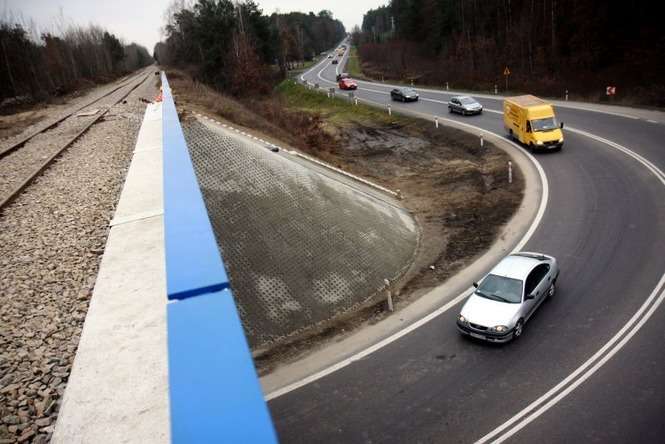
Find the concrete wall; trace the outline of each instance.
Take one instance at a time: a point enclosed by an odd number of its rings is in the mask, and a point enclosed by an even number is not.
[[[262,346],[348,311],[377,294],[385,286],[384,279],[395,280],[411,265],[418,240],[416,224],[408,212],[390,197],[370,190],[367,186],[282,151],[275,153],[250,138],[240,136],[213,123],[190,118],[184,125],[186,139],[217,240],[223,254],[236,300],[248,339],[253,347]]]

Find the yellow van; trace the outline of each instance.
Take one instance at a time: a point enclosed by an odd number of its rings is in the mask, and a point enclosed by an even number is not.
[[[564,140],[562,131],[563,123],[558,126],[553,107],[550,103],[531,95],[524,95],[505,98],[503,107],[504,113],[504,125],[510,136],[524,144],[532,150],[540,149],[547,150],[561,150]]]

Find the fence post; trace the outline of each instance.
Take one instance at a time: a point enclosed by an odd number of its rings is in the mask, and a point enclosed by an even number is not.
[[[355,96],[354,100],[356,107],[358,104],[358,98],[356,97]]]
[[[483,148],[484,146],[484,139],[482,133],[480,136],[480,147]]]
[[[393,114],[391,112],[391,106],[389,103],[387,107],[388,111],[388,112],[389,115]]]
[[[449,88],[449,84],[450,83],[446,82],[446,89],[448,92]]]
[[[391,291],[389,287],[390,283],[388,279],[384,279],[384,283],[386,287],[387,295],[386,294],[387,299],[388,309],[391,312],[395,311],[394,310],[392,295]]]
[[[568,101],[569,95],[569,93],[567,89],[565,91],[565,101]]]
[[[497,95],[498,93],[498,86],[496,83],[494,86],[494,94]]]
[[[438,128],[439,128],[439,123],[438,118],[436,115],[434,118],[435,123],[435,127]]]
[[[508,161],[508,180],[511,185],[512,183],[512,161]]]

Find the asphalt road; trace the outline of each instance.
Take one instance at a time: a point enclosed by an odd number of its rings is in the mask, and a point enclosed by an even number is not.
[[[547,176],[550,194],[546,214],[524,250],[545,252],[557,257],[562,267],[556,294],[530,319],[520,340],[500,347],[460,337],[456,330],[455,321],[460,305],[367,357],[310,384],[271,400],[269,405],[281,442],[323,443],[418,442],[476,442],[557,386],[601,349],[595,360],[539,404],[530,414],[518,430],[508,428],[489,438],[520,442],[663,442],[665,438],[665,351],[664,307],[657,307],[664,289],[660,286],[665,267],[665,183],[640,162],[611,146],[581,133],[564,129],[566,141],[562,152],[535,155]],[[558,118],[569,127],[588,132],[629,148],[661,169],[665,169],[665,125],[595,112],[558,107]],[[451,94],[422,92],[418,103],[392,103],[393,111],[407,109],[457,120],[503,135],[502,115],[490,112],[474,117],[449,116],[445,103]],[[356,96],[387,105],[389,86],[360,82]],[[305,79],[329,87],[322,78],[334,81],[335,66],[326,61],[305,74]],[[501,110],[501,100],[483,97],[480,101],[487,110]],[[622,349],[602,349],[619,332],[611,346],[626,341]]]

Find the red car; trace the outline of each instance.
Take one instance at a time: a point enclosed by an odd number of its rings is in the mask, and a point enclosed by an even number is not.
[[[357,88],[357,83],[351,79],[347,78],[342,78],[339,82],[339,88],[342,90],[356,90]]]

